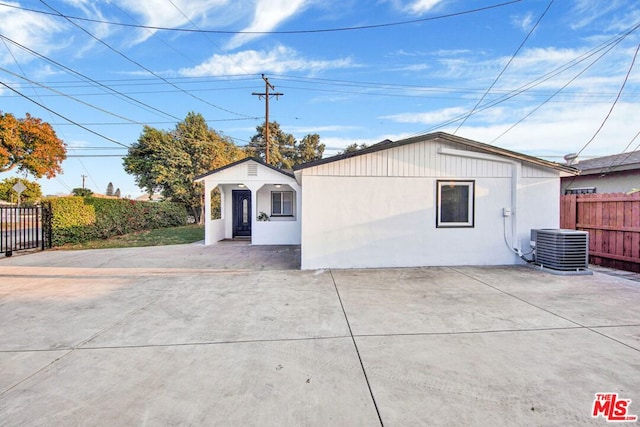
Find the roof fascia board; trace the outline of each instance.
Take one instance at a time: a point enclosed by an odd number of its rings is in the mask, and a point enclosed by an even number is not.
[[[259,159],[248,157],[231,163],[201,175],[194,178],[194,182],[202,182],[205,178],[209,176],[227,169],[232,168],[241,164],[249,161],[253,161],[258,164],[273,170],[294,179],[294,175],[286,172],[274,166],[265,163]]]

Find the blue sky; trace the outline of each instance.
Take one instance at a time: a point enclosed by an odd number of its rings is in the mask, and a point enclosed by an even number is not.
[[[23,118],[26,112],[53,124],[58,136],[68,144],[68,159],[63,163],[64,173],[56,178],[39,180],[45,194],[63,194],[82,184],[82,175],[86,175],[86,186],[103,194],[109,181],[125,195],[136,197],[142,192],[121,168],[125,147],[136,141],[144,124],[169,130],[191,110],[202,114],[213,128],[244,146],[264,119],[264,101],[250,93],[264,91],[263,73],[283,96],[270,102],[270,117],[299,140],[308,133],[319,133],[329,156],[352,142],[373,143],[386,139],[394,140],[434,131],[444,131],[516,151],[561,161],[564,154],[581,151],[584,157],[614,154],[639,148],[640,114],[640,60],[631,68],[640,37],[640,3],[634,0],[393,0],[365,1],[345,0],[82,0],[0,1],[0,81],[25,95],[0,87],[0,110]],[[51,110],[85,127],[70,124]]]

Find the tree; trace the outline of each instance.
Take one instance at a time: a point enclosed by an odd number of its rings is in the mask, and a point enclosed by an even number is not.
[[[297,149],[295,163],[300,164],[322,159],[325,147],[325,144],[320,144],[320,136],[317,134],[310,134],[305,136],[297,146]]]
[[[66,157],[66,147],[63,141],[58,139],[53,129],[49,124],[27,114],[24,119],[18,119],[11,114],[0,114],[0,172],[5,172],[16,168],[19,172],[32,175],[37,178],[44,176],[48,178],[53,178],[62,171],[61,164]]]
[[[284,133],[277,122],[269,122],[269,163],[273,166],[283,169],[291,169],[295,163],[296,153],[296,141],[293,135]],[[252,137],[248,146],[251,156],[266,160],[266,147],[264,131],[264,125],[256,127],[256,134]]]
[[[93,191],[87,188],[85,188],[77,187],[72,190],[72,194],[76,196],[85,197],[89,197],[93,195]]]
[[[285,133],[277,122],[271,122],[269,125],[269,159],[271,165],[283,169],[289,169],[296,165],[315,160],[321,159],[324,153],[325,145],[320,143],[320,136],[317,134],[310,134],[304,137],[299,144],[293,135]],[[248,155],[266,160],[266,151],[264,133],[264,126],[257,126],[255,134],[248,145]]]
[[[0,181],[0,200],[4,200],[8,202],[17,203],[18,199],[18,195],[13,188],[18,182],[22,182],[25,185],[26,189],[21,193],[20,200],[22,204],[36,204],[42,197],[42,191],[39,183],[16,177],[11,177]]]
[[[119,188],[117,188],[114,194],[115,197],[120,198],[121,198],[121,192]]]
[[[105,195],[110,196],[114,196],[114,187],[112,183],[113,182],[109,182],[106,190]]]
[[[138,186],[146,190],[150,195],[158,191],[167,199],[185,204],[199,223],[201,219],[204,200],[202,186],[193,182],[195,177],[246,156],[230,139],[221,135],[209,127],[202,115],[190,112],[183,121],[178,123],[173,131],[165,131],[145,126],[137,142],[131,145],[124,159],[123,164],[126,172],[133,175]]]
[[[354,152],[363,149],[367,148],[369,146],[365,143],[357,144],[358,143],[353,143],[347,146],[346,146],[344,150],[337,153],[340,154],[345,154]]]

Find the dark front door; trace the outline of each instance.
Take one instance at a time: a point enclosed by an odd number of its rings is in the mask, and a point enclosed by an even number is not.
[[[232,190],[233,207],[232,211],[233,225],[233,237],[247,237],[251,236],[251,190]]]

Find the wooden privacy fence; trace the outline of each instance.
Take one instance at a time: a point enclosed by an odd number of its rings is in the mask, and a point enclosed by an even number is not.
[[[568,229],[584,230],[589,232],[589,254],[591,263],[608,267],[636,272],[640,272],[640,191],[630,195],[623,193],[568,195],[561,196],[561,209],[560,222],[561,228]]]

